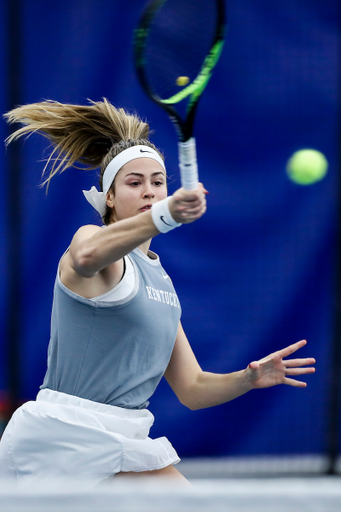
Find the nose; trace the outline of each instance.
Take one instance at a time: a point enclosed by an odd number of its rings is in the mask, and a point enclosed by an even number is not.
[[[143,193],[143,198],[153,198],[155,194],[154,193],[150,185],[148,184],[145,189]]]

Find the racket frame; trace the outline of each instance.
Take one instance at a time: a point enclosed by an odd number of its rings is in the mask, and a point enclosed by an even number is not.
[[[168,0],[149,0],[142,13],[138,27],[135,31],[133,44],[134,48],[134,59],[137,76],[141,85],[147,96],[162,108],[167,114],[174,126],[179,140],[179,163],[182,186],[188,190],[194,190],[198,183],[198,175],[196,159],[195,140],[192,136],[195,116],[199,100],[212,74],[213,69],[218,61],[223,48],[226,29],[225,20],[225,9],[224,0],[207,0],[216,2],[217,12],[217,23],[210,50],[205,59],[197,76],[192,82],[170,98],[162,99],[152,88],[148,81],[145,71],[145,57],[144,53],[150,28],[159,11]],[[189,96],[184,120],[174,106]]]

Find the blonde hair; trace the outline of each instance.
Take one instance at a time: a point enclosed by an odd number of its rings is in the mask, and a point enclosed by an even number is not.
[[[102,101],[94,102],[89,99],[90,105],[81,105],[65,104],[50,100],[18,107],[8,112],[4,116],[8,123],[20,123],[24,125],[6,139],[6,145],[23,136],[38,132],[51,141],[54,147],[43,170],[42,175],[50,168],[48,176],[41,184],[48,187],[53,176],[64,171],[77,163],[86,169],[94,169],[100,166],[100,186],[102,191],[102,179],[105,169],[112,159],[125,149],[140,144],[146,145],[156,150],[164,160],[162,153],[148,140],[149,132],[149,125],[134,114],[130,114],[121,108],[117,109],[105,97]],[[107,225],[111,215],[111,209],[107,206],[107,213],[103,220]]]

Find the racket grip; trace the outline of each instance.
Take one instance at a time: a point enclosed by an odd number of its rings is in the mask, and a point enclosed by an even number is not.
[[[182,187],[187,190],[193,190],[197,189],[198,185],[198,172],[196,152],[195,138],[193,137],[185,142],[178,142],[179,158],[179,163],[181,183]]]

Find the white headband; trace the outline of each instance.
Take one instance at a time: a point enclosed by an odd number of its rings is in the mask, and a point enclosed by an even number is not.
[[[94,186],[88,191],[83,190],[83,193],[88,202],[100,213],[102,218],[106,212],[106,195],[110,188],[119,170],[127,163],[132,160],[139,158],[149,158],[155,160],[165,169],[164,162],[156,151],[148,146],[142,145],[136,145],[123,151],[111,160],[104,172],[103,177],[103,192],[99,192]]]

